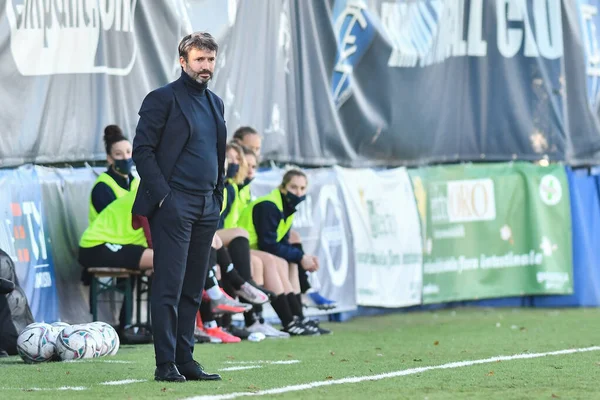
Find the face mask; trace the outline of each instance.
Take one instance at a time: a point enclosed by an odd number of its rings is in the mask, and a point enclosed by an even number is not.
[[[287,192],[285,196],[287,201],[290,206],[295,207],[300,203],[305,200],[306,196],[305,195],[301,196],[298,196],[290,192]]]
[[[240,167],[239,164],[231,163],[227,165],[229,166],[228,167],[226,173],[226,177],[229,178],[234,178],[238,172]]]
[[[127,159],[115,160],[114,161],[114,169],[119,173],[125,175],[129,175],[134,164],[132,158]]]
[[[253,178],[245,178],[244,183],[243,181],[243,186],[247,186],[248,185],[252,182]]]

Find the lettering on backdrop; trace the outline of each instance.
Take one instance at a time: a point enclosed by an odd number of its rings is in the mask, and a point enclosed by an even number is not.
[[[525,57],[541,57],[552,60],[562,57],[563,52],[561,0],[474,0],[438,0],[422,1],[407,2],[382,2],[380,13],[384,31],[393,47],[388,63],[388,67],[424,67],[443,62],[452,57],[486,57],[488,53],[488,44],[484,37],[484,23],[487,28],[495,26],[497,31],[497,48],[501,55],[507,58],[513,57],[521,51]],[[495,1],[496,11],[496,21],[484,21],[483,7],[489,1]]]
[[[342,106],[347,99],[351,97],[353,90],[351,81],[353,72],[353,68],[357,65],[361,58],[367,51],[374,38],[376,32],[371,19],[370,13],[364,1],[360,0],[336,0],[334,6],[333,21],[337,45],[337,52],[335,65],[332,75],[331,90],[332,96],[338,109]]]
[[[492,220],[496,220],[496,211],[494,185],[492,179],[474,179],[470,180],[458,180],[431,184],[431,190],[430,205],[431,219],[433,224],[441,224]],[[448,237],[457,237],[455,234]]]
[[[598,41],[598,30],[599,12],[597,5],[586,3],[582,0],[579,5],[581,22],[582,36],[586,57],[586,72],[588,76],[588,90],[589,100],[592,106],[596,106],[598,99],[598,94],[600,91],[600,47]]]
[[[50,271],[49,256],[48,254],[41,210],[41,205],[31,201],[25,201],[21,203],[11,203],[11,209],[14,223],[13,226],[13,234],[16,254],[18,262],[27,263],[32,263],[35,271],[35,279],[34,288],[39,288],[52,287],[52,275]]]
[[[448,214],[448,221],[451,223],[472,221],[495,220],[496,216],[496,212],[494,192],[494,182],[490,179],[478,179],[474,180],[460,180],[447,182],[447,188],[448,200],[447,204]]]
[[[78,73],[104,73],[114,75],[127,75],[131,71],[137,55],[137,48],[134,35],[134,15],[138,0],[6,0],[6,13],[10,27],[10,45],[13,58],[20,73],[25,76]]]

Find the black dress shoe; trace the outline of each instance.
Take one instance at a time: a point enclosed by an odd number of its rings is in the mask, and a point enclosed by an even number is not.
[[[14,283],[10,281],[3,278],[0,278],[0,294],[7,294],[12,292],[15,288],[15,287]]]
[[[177,365],[178,369],[184,377],[188,380],[201,380],[214,381],[221,380],[221,376],[218,374],[209,374],[204,371],[202,366],[196,361],[192,360],[192,361],[182,364]]]
[[[164,364],[158,365],[155,371],[155,381],[178,382],[185,382],[186,378],[179,372],[175,364],[176,363],[168,363]]]

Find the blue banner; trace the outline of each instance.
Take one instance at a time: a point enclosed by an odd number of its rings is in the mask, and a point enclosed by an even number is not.
[[[12,257],[15,263],[18,282],[25,292],[32,312],[37,322],[53,322],[58,320],[59,314],[55,274],[50,241],[48,231],[43,213],[41,190],[36,171],[33,167],[27,166],[16,170],[0,171],[0,180],[4,201],[0,201],[2,219],[0,223],[0,247]]]

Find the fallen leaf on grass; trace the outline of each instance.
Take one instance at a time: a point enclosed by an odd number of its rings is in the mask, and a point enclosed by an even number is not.
[[[334,356],[335,354],[334,350],[333,352],[332,350],[330,353],[331,356]]]
[[[226,358],[230,360],[234,360],[236,358],[233,356],[226,356]]]
[[[560,398],[560,397],[554,394],[553,393],[551,397],[554,398]]]
[[[292,354],[288,354],[287,357],[289,358],[293,358],[293,355]]]
[[[558,370],[563,369],[563,367],[557,366],[552,365],[553,368]]]
[[[423,360],[421,359],[415,359],[417,358],[413,359],[413,361],[417,362],[421,362]]]
[[[485,375],[489,376],[493,376],[494,375],[494,371],[491,371],[487,374]]]
[[[327,375],[326,380],[330,380],[334,378],[332,376],[328,376]]]
[[[435,346],[439,345],[439,341],[436,340],[434,343],[434,347]]]
[[[257,391],[259,388],[254,385],[250,385],[249,387],[248,385],[248,389],[255,391]]]
[[[341,359],[340,362],[347,362],[350,360],[346,359]]]
[[[519,327],[520,331],[524,331],[528,330],[524,327],[520,327],[520,329]]]
[[[166,386],[165,388],[164,386],[161,390],[161,392],[166,392],[167,390]]]
[[[377,350],[382,350],[382,348],[378,347],[374,348]]]
[[[70,375],[70,371],[66,371],[66,375]]]

